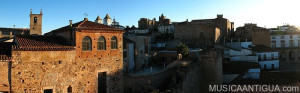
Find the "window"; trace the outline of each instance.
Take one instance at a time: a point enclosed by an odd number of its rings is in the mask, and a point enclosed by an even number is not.
[[[97,45],[97,49],[100,50],[106,50],[106,41],[104,37],[102,35],[99,39],[98,37]]]
[[[290,40],[290,47],[294,47],[294,40]]]
[[[274,56],[274,54],[271,54],[271,59],[275,59]]]
[[[298,40],[298,47],[300,47],[300,40]]]
[[[117,39],[114,35],[111,39],[111,49],[117,49],[118,48],[117,43]]]
[[[272,36],[272,39],[275,39],[275,36]]]
[[[92,44],[92,41],[90,37],[86,36],[85,36],[82,41],[82,51],[91,51],[92,50],[92,46],[91,48]]]
[[[264,56],[264,60],[267,60],[267,57],[265,53]]]
[[[34,23],[37,23],[37,17],[34,17]]]
[[[271,46],[272,48],[276,48],[276,41],[272,41],[271,44]]]
[[[281,48],[285,48],[285,41],[283,40],[279,43],[281,44]]]
[[[284,39],[284,36],[281,36],[281,39]]]
[[[290,39],[293,39],[293,37],[294,36],[290,35]]]
[[[298,38],[300,38],[300,35],[298,35]]]
[[[262,55],[258,54],[258,60],[261,60],[261,56]]]

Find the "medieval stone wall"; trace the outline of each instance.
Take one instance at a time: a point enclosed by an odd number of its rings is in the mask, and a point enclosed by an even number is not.
[[[0,63],[0,69],[1,67],[0,74],[0,85],[1,83],[0,87],[0,91],[9,91],[9,78],[8,80],[9,72],[9,62],[1,60]]]
[[[86,58],[76,59],[76,51],[74,50],[72,51],[13,51],[12,55],[13,57],[12,61],[11,74],[11,80],[12,92],[22,92],[39,93],[46,89],[53,89],[53,93],[67,93],[68,87],[72,87],[72,92],[79,93],[86,93],[90,92],[94,93],[98,91],[97,89],[98,85],[98,72],[107,72],[107,90],[111,93],[123,93],[123,85],[122,70],[123,64],[122,59],[119,60],[120,56],[114,56],[98,58]]]

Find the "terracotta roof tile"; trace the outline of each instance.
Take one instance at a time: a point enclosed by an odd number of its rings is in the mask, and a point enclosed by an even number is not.
[[[59,36],[35,36],[23,35],[21,36],[16,36],[15,39],[15,43],[16,41],[17,45],[13,46],[13,50],[33,51],[64,51],[73,50],[75,49],[74,46],[68,46],[63,38]]]
[[[84,30],[85,29],[90,30],[94,30],[89,32],[93,32],[106,31],[119,31],[124,32],[126,31],[116,28],[101,24],[89,21],[84,21],[85,20],[72,24],[72,27],[69,25],[63,27],[52,31],[48,33],[67,31],[71,31],[69,30],[76,28],[74,29],[78,29],[76,31]],[[48,34],[47,32],[46,34]]]

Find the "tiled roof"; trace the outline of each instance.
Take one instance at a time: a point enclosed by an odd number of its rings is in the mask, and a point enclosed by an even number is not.
[[[116,28],[101,24],[93,22],[86,20],[85,20],[72,24],[72,27],[69,25],[63,27],[52,31],[48,33],[66,31],[69,31],[74,28],[79,30],[75,30],[77,31],[83,29],[89,29],[94,31],[92,32],[105,31],[120,31],[124,32],[126,31]]]
[[[271,48],[264,45],[254,45],[256,46],[251,46],[251,50],[255,52],[276,52],[277,50]]]
[[[13,46],[13,50],[30,51],[64,51],[73,50],[75,49],[74,46],[68,46],[64,38],[63,38],[59,36],[35,36],[23,35],[21,36],[16,36],[14,41],[18,44],[17,45]]]

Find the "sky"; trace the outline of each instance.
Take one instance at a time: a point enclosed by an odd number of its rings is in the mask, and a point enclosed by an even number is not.
[[[242,26],[246,23],[255,23],[259,26],[269,28],[276,27],[285,24],[300,26],[300,0],[1,0],[0,12],[0,27],[5,27],[12,28],[14,24],[18,28],[29,28],[29,17],[30,9],[32,9],[34,13],[39,13],[40,9],[43,9],[43,33],[45,33],[69,24],[69,20],[73,20],[73,22],[78,22],[84,20],[84,13],[88,14],[87,18],[91,21],[94,21],[98,15],[103,19],[107,13],[119,23],[124,26],[128,25],[129,26],[135,25],[137,28],[138,20],[141,18],[149,18],[151,19],[156,18],[158,21],[158,18],[162,13],[173,22],[181,22],[187,19],[190,21],[197,19],[211,19],[216,18],[217,14],[221,14],[230,21],[235,23],[235,28]]]

